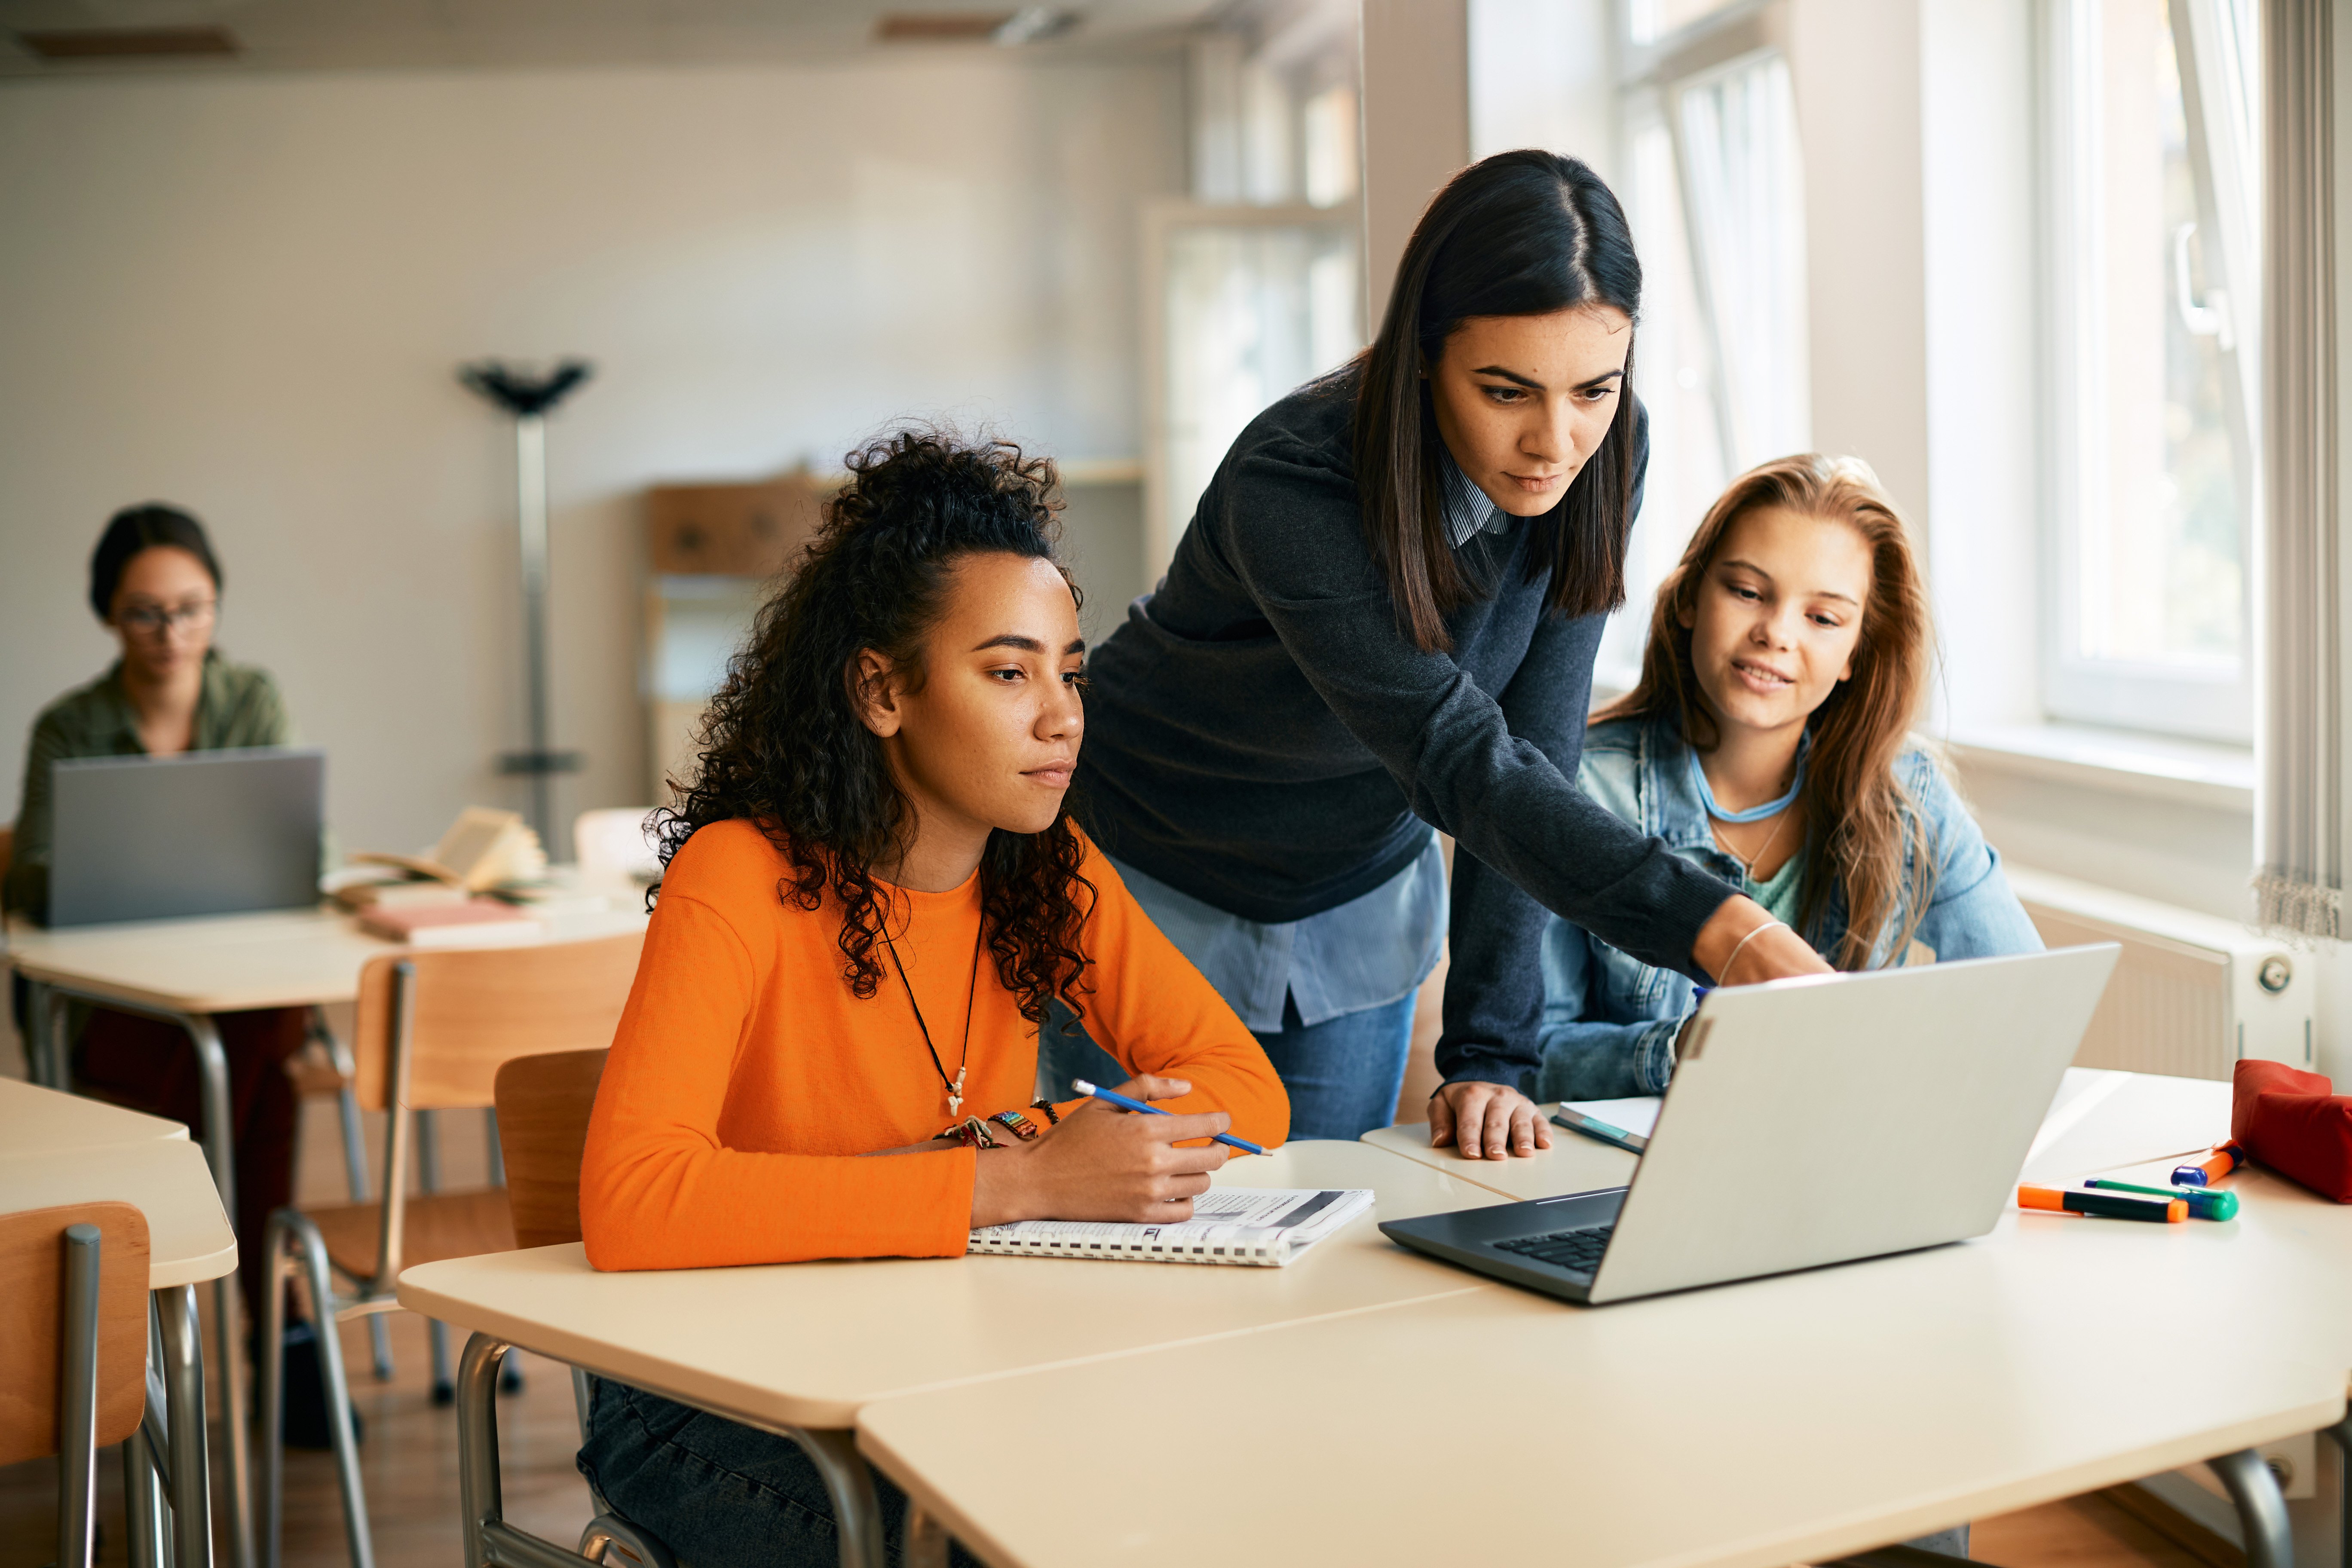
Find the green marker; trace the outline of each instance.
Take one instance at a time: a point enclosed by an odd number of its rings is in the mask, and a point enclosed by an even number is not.
[[[2172,1188],[2153,1187],[2105,1179],[2087,1179],[2084,1184],[2090,1188],[2105,1189],[2171,1198],[2185,1201],[2191,1217],[2223,1222],[2234,1217],[2239,1208],[2239,1199],[2234,1192],[2218,1189]]]

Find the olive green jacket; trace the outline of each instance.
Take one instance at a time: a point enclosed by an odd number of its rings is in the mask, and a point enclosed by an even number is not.
[[[56,700],[37,716],[32,730],[5,886],[0,886],[0,908],[46,916],[53,833],[52,767],[60,760],[146,754],[118,661],[104,676]],[[232,664],[214,652],[207,654],[193,728],[193,751],[290,744],[292,725],[272,678],[257,668]]]

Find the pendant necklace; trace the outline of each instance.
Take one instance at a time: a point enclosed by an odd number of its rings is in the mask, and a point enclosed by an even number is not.
[[[1727,810],[1717,803],[1696,750],[1688,753],[1688,769],[1693,786],[1706,814],[1711,836],[1718,846],[1742,866],[1745,876],[1754,883],[1756,868],[1771,849],[1803,787],[1811,740],[1809,732],[1801,741],[1788,789],[1780,798],[1738,811]],[[1726,824],[1750,824],[1769,816],[1776,818],[1771,832],[1753,856],[1743,856],[1730,841],[1725,830]]]
[[[976,976],[985,922],[984,915],[975,936],[971,980],[968,984],[967,1010],[958,1072],[950,1082],[894,945],[884,919],[882,934],[906,992],[928,1051],[946,1093],[950,1117],[960,1115],[969,1062],[969,1037],[976,999]]]
[[[1749,883],[1757,883],[1756,868],[1778,839],[1781,827],[1788,819],[1789,813],[1785,808],[1775,821],[1772,831],[1752,857],[1743,856],[1727,835],[1721,822],[1710,820],[1710,829],[1718,846],[1742,865],[1743,872]]]

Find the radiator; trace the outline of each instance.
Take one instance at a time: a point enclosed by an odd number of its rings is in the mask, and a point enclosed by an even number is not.
[[[2074,1061],[2076,1066],[2226,1080],[2239,1058],[2272,1059],[2309,1069],[2313,1063],[2313,1003],[2316,984],[2284,944],[2232,921],[2011,864],[2006,867],[2011,883],[2048,947],[2112,941],[2122,944],[2118,964]]]

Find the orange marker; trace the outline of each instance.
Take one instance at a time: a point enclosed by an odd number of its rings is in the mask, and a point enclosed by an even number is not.
[[[2069,1212],[2087,1215],[2165,1223],[2186,1222],[2189,1207],[2185,1200],[2132,1196],[2104,1191],[2087,1191],[2021,1185],[2016,1198],[2021,1208]]]
[[[2232,1141],[2218,1145],[2208,1158],[2199,1163],[2175,1167],[2171,1179],[2176,1185],[2205,1186],[2231,1173],[2247,1163],[2247,1156],[2242,1145]]]

